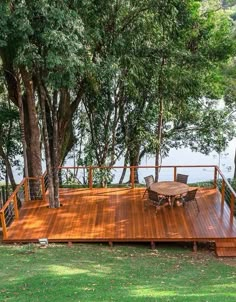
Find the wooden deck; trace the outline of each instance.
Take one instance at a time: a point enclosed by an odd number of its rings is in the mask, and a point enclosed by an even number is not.
[[[169,241],[217,241],[217,239],[236,239],[236,226],[235,219],[230,221],[230,212],[228,206],[221,207],[220,196],[217,190],[213,189],[199,189],[197,196],[200,209],[198,214],[193,204],[186,205],[186,208],[176,206],[172,208],[168,207],[161,207],[155,214],[155,208],[151,205],[145,208],[146,201],[142,198],[144,189],[135,189],[117,188],[115,189],[61,189],[60,193],[62,206],[58,209],[49,209],[47,203],[40,201],[28,202],[24,204],[20,211],[19,219],[14,221],[8,229],[8,237],[4,242],[38,242],[39,238],[48,238],[49,242],[97,242],[101,241],[106,242],[116,242],[120,241],[125,242],[144,241],[148,242]]]

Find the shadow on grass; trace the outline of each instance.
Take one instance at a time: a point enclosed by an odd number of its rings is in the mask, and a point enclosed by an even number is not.
[[[147,246],[135,244],[131,246],[117,245],[113,248],[102,245],[78,245],[69,248],[63,245],[50,246],[46,249],[40,249],[34,245],[30,247],[25,246],[13,247],[0,246],[1,259],[0,270],[1,283],[0,287],[1,301],[34,301],[117,301],[210,301],[232,301],[236,300],[235,269],[218,261],[208,252],[192,253],[189,248],[183,249],[176,246],[167,247],[163,245],[155,250],[147,249]]]

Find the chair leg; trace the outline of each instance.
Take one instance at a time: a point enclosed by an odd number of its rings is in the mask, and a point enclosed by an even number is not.
[[[197,200],[195,198],[195,202],[197,207],[198,213],[200,212],[199,206]]]
[[[158,208],[161,206],[159,205],[154,206],[156,207],[156,209],[155,213],[157,214],[158,212]]]
[[[145,200],[144,203],[144,210],[146,210],[149,206],[149,200]]]
[[[147,187],[145,190],[142,198],[144,198],[145,195],[147,191]]]

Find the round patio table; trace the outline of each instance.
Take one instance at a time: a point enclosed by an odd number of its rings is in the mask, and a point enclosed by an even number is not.
[[[171,207],[173,207],[175,202],[175,197],[179,195],[181,195],[189,191],[189,186],[186,184],[178,182],[172,181],[160,181],[162,182],[157,182],[153,183],[150,187],[151,190],[156,192],[160,195],[166,196],[170,198],[171,203]]]

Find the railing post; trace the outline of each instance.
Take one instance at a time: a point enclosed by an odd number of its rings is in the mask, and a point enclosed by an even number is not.
[[[217,169],[215,166],[214,171],[214,188],[218,187],[217,186]]]
[[[19,219],[19,214],[17,202],[17,198],[16,193],[13,198],[13,202],[15,217],[15,219]]]
[[[5,220],[5,216],[4,212],[0,212],[0,215],[2,227],[3,239],[6,239],[7,237],[7,229]]]
[[[177,168],[178,167],[174,166],[174,181],[176,181],[177,173]]]
[[[45,187],[44,178],[42,175],[41,180],[42,194],[43,201],[47,200],[46,199],[46,192]]]
[[[89,189],[92,189],[93,187],[93,171],[91,166],[89,166]]]
[[[222,183],[221,194],[221,207],[223,208],[224,207],[225,197],[225,183],[224,179],[222,179]]]
[[[230,200],[230,222],[232,223],[233,222],[234,212],[235,197],[233,193],[231,191]]]
[[[131,165],[130,170],[131,176],[130,174],[131,178],[131,187],[133,190],[134,186],[134,167],[132,166]]]
[[[29,182],[28,178],[25,178],[24,185],[25,200],[27,203],[29,200]]]

